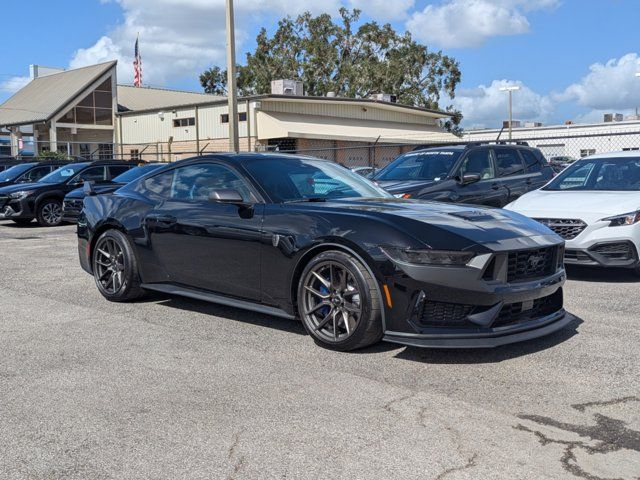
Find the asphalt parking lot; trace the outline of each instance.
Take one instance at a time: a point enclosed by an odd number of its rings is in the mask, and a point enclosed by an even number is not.
[[[583,478],[589,479],[640,478],[640,283],[631,273],[572,270],[566,288],[566,307],[580,319],[568,329],[537,341],[485,351],[423,350],[384,344],[355,353],[335,353],[315,346],[299,323],[185,299],[153,296],[140,303],[112,304],[102,299],[89,276],[78,267],[74,226],[46,229],[0,222],[0,479],[162,479],[321,478],[484,479]]]

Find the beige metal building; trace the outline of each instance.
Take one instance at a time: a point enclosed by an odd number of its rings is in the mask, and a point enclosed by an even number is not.
[[[62,151],[86,157],[101,157],[112,156],[170,161],[199,153],[229,150],[227,98],[200,93],[153,88],[136,88],[117,84],[115,61],[67,71],[49,69],[44,76],[35,73],[31,82],[0,106],[0,127],[10,129],[13,145],[28,131],[33,133],[37,151],[47,150]],[[334,160],[349,165],[383,165],[402,152],[416,145],[457,141],[456,137],[442,130],[440,121],[450,116],[445,112],[415,107],[377,99],[352,99],[284,94],[268,94],[239,99],[239,130],[241,151],[271,150],[294,151]]]

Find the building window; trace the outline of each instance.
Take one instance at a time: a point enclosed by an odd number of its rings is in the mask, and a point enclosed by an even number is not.
[[[62,116],[59,121],[62,123],[68,123],[88,125],[113,125],[113,117],[112,104],[113,100],[111,84],[111,79],[109,78],[79,102],[75,107],[71,109]]]
[[[595,149],[581,149],[580,152],[580,157],[583,158],[588,156],[593,155],[597,152],[596,151]]]
[[[113,157],[113,145],[111,144],[99,144],[98,147],[98,158],[101,160],[105,160],[112,159]]]
[[[195,117],[190,117],[186,118],[182,118],[174,119],[173,122],[173,126],[176,127],[183,127],[194,126],[195,124]]]
[[[247,113],[245,112],[239,112],[238,115],[238,121],[241,122],[246,122],[247,120]],[[220,114],[220,120],[222,124],[228,124],[229,122],[229,114]]]
[[[140,151],[137,149],[131,149],[130,152],[130,159],[133,161],[139,161],[140,159]]]

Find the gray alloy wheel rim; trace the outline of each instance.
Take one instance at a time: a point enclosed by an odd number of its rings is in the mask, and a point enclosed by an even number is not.
[[[96,281],[105,292],[112,295],[119,292],[123,286],[124,282],[124,252],[121,246],[113,238],[105,238],[100,240],[96,246],[94,264],[94,269]]]
[[[50,225],[54,225],[60,223],[62,219],[62,208],[60,204],[56,202],[51,202],[44,205],[42,209],[42,216],[46,223]]]
[[[362,318],[362,296],[355,277],[344,265],[333,261],[326,261],[315,266],[307,273],[303,284],[302,313],[309,327],[323,340],[330,343],[337,343],[342,342],[351,337],[357,328]]]

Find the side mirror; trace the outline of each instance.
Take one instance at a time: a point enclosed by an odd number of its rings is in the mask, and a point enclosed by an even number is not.
[[[234,204],[239,205],[244,205],[245,203],[242,197],[238,191],[231,189],[220,189],[212,191],[209,198],[211,202],[224,203]]]
[[[461,185],[468,185],[474,183],[475,183],[481,180],[481,176],[482,175],[470,173],[472,174],[464,174],[460,180]]]
[[[95,190],[94,189],[94,182],[92,181],[86,181],[84,182],[83,191],[86,196],[95,196],[96,194]]]

